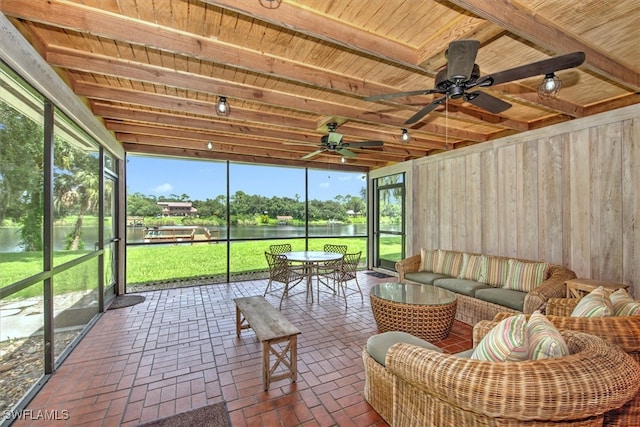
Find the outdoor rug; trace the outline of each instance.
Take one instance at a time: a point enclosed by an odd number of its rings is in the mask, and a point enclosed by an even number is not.
[[[377,278],[389,278],[394,277],[394,276],[384,273],[375,271],[366,271],[365,274],[373,276]]]
[[[226,402],[220,402],[212,405],[200,408],[143,424],[141,427],[231,427],[230,419],[227,411]]]
[[[140,295],[118,295],[111,304],[108,309],[117,309],[132,306],[140,303],[145,301],[145,297]]]

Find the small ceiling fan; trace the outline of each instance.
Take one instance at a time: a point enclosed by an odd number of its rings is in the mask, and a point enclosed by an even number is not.
[[[512,105],[485,92],[479,91],[468,92],[472,87],[482,88],[539,75],[548,75],[560,70],[576,67],[584,62],[586,55],[582,52],[576,52],[563,55],[502,71],[481,77],[479,67],[475,62],[480,43],[476,40],[461,40],[451,42],[445,54],[448,62],[446,66],[437,73],[435,80],[435,88],[420,90],[377,95],[364,98],[365,101],[374,101],[411,96],[442,93],[443,97],[435,99],[407,120],[404,124],[413,124],[421,119],[440,105],[444,104],[449,99],[461,99],[495,114],[505,111]]]
[[[356,153],[348,149],[351,148],[374,147],[379,147],[383,145],[383,141],[374,140],[358,142],[344,142],[342,134],[336,132],[338,125],[336,122],[331,122],[326,125],[329,132],[325,135],[321,137],[320,149],[303,156],[301,159],[309,159],[326,151],[336,152],[345,157],[355,157]]]

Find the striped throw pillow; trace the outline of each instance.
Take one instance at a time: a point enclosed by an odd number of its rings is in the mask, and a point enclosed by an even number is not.
[[[509,271],[506,282],[503,287],[506,289],[519,290],[517,291],[527,292],[531,291],[544,281],[547,268],[548,267],[546,263],[539,263],[523,262],[511,259],[507,262],[509,263]]]
[[[518,314],[507,318],[498,323],[494,328],[490,330],[475,348],[470,358],[476,360],[500,362],[505,361],[520,361],[527,360],[528,356],[528,349],[526,331],[526,318],[524,314]]]
[[[526,331],[528,342],[528,360],[534,360],[561,357],[570,354],[569,349],[564,339],[561,334],[551,322],[543,315],[539,311],[535,311],[530,317],[526,327]]]
[[[458,277],[462,263],[462,253],[458,253],[451,251],[444,250],[440,250],[437,265],[433,272],[443,274],[454,277]]]
[[[501,287],[505,284],[508,275],[509,269],[508,259],[497,257],[488,256],[487,272],[486,283],[492,286],[497,287]]]
[[[487,279],[487,270],[488,260],[486,256],[480,255],[471,255],[464,252],[462,262],[462,266],[458,278],[462,279],[473,280],[482,283],[486,283]]]
[[[607,293],[601,285],[582,298],[580,300],[572,312],[570,317],[605,317],[612,316],[614,312],[613,306]]]
[[[617,290],[610,295],[610,300],[612,304],[615,317],[616,316],[627,316],[640,315],[640,302],[636,301],[627,293],[625,289],[622,288]]]
[[[438,260],[439,256],[439,250],[430,250],[422,248],[421,251],[421,260],[420,271],[433,272],[437,265]]]

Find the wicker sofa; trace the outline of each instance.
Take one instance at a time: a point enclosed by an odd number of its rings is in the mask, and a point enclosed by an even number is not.
[[[428,256],[428,251],[422,249],[421,253],[397,262],[395,266],[401,283],[414,283],[444,287],[456,293],[457,297],[456,320],[474,326],[479,320],[491,320],[498,312],[531,313],[537,310],[543,311],[549,298],[566,296],[566,290],[565,281],[577,277],[573,271],[563,266],[547,263],[544,280],[533,289],[526,292],[508,289],[502,289],[499,281],[490,285],[483,283],[456,278],[460,270],[451,272],[454,274],[439,274],[430,269],[423,269],[426,264],[424,258]],[[523,263],[540,263],[544,261],[536,261],[491,255],[485,255],[490,263],[507,262],[511,260]],[[461,257],[466,254],[458,251],[440,250],[440,253],[456,254]],[[483,255],[481,254],[467,253],[466,255]],[[457,268],[462,268],[461,263]]]
[[[386,353],[385,366],[374,360],[364,348],[362,353],[365,369],[365,397],[375,410],[392,426],[602,426],[605,414],[622,406],[635,395],[640,387],[640,375],[632,358],[620,349],[595,336],[572,331],[563,331],[562,335],[569,347],[571,354],[561,358],[519,362],[485,362],[443,353],[402,342],[392,345]]]
[[[583,332],[600,337],[606,341],[619,347],[631,356],[636,362],[638,371],[640,371],[640,316],[600,317],[596,318],[576,317],[569,317],[579,300],[574,298],[553,298],[548,301],[546,317],[559,329]],[[604,425],[609,426],[640,426],[640,390],[633,399],[619,409],[606,413]],[[474,327],[474,343],[478,343],[485,334],[498,322],[512,314],[504,312],[499,314],[491,321],[482,321]]]

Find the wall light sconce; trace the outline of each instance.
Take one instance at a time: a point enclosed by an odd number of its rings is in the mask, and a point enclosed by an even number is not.
[[[558,96],[560,89],[562,85],[562,81],[553,73],[549,73],[551,74],[546,74],[542,82],[538,88],[538,95],[540,99],[554,99]]]
[[[216,111],[217,115],[226,117],[230,115],[230,107],[225,96],[220,96],[216,105]]]
[[[206,144],[206,146],[207,150],[212,151],[214,147],[214,145],[212,141],[208,141]]]
[[[403,128],[402,131],[401,137],[401,141],[406,143],[410,141],[411,137],[407,129]]]

